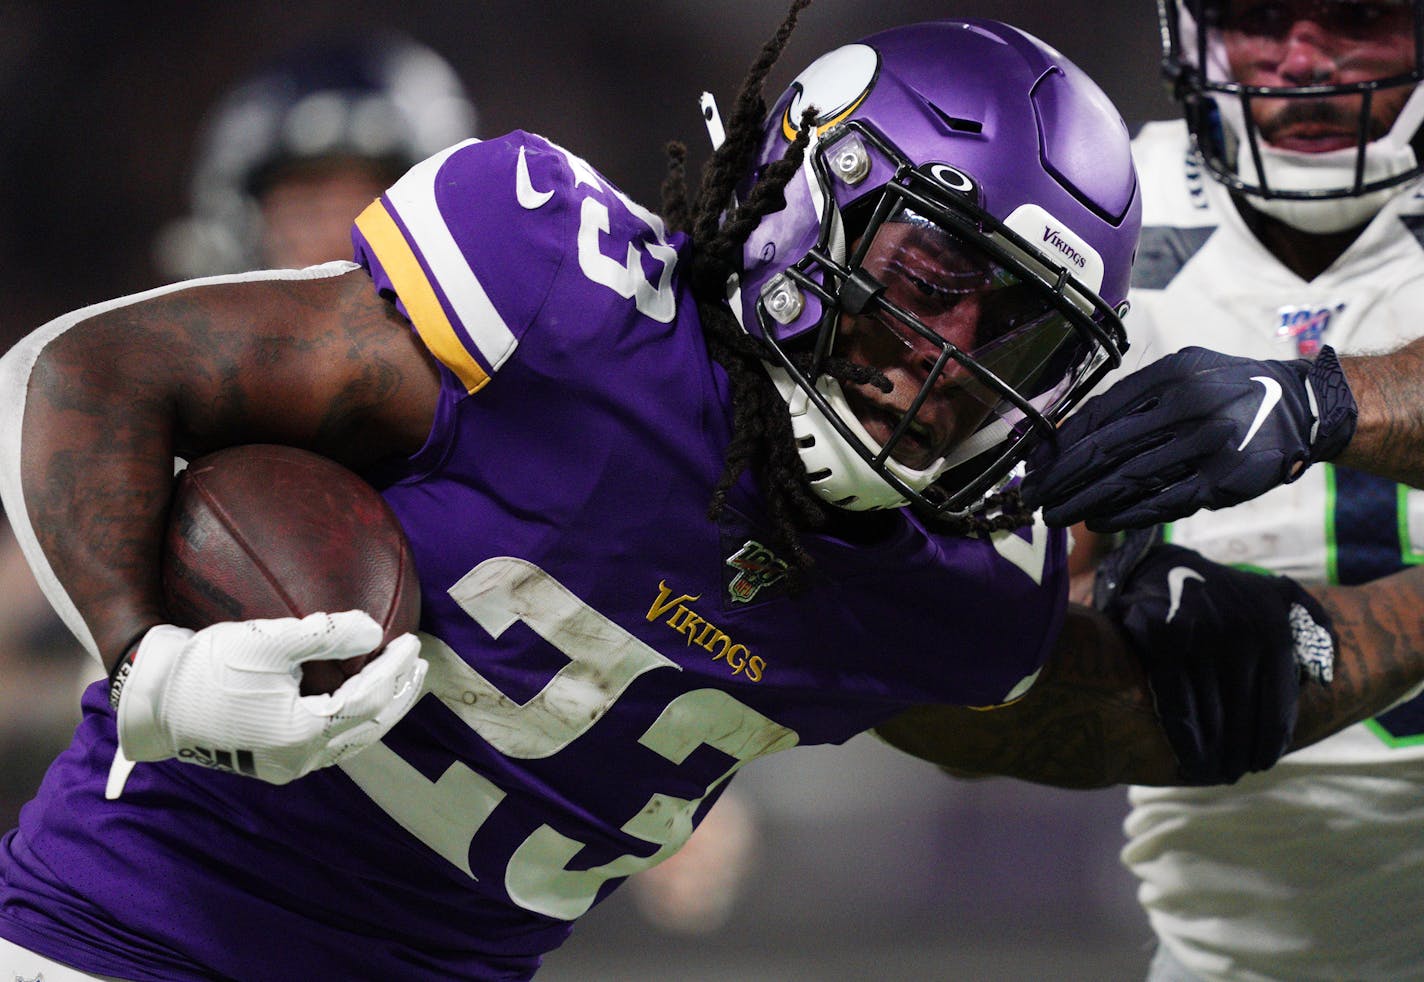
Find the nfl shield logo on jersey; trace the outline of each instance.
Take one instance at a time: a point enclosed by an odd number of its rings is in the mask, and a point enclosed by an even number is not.
[[[1325,305],[1295,305],[1282,307],[1277,311],[1278,319],[1275,333],[1278,339],[1294,339],[1296,351],[1300,357],[1311,358],[1316,356],[1325,342],[1324,337],[1333,317],[1343,313],[1346,305],[1342,302]]]
[[[754,540],[747,539],[737,551],[726,559],[726,566],[736,571],[727,584],[729,599],[736,603],[750,603],[760,591],[784,579],[788,568],[786,562],[777,557],[770,549]]]

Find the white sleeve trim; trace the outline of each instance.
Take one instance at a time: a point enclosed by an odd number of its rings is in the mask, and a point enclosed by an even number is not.
[[[420,251],[467,333],[493,371],[497,371],[517,348],[517,340],[493,304],[447,226],[435,198],[436,174],[448,158],[459,150],[481,141],[472,139],[456,145],[418,164],[389,189],[386,196],[418,243]]]

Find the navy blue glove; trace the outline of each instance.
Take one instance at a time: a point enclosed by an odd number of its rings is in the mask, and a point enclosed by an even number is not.
[[[1343,450],[1354,434],[1357,406],[1332,348],[1325,346],[1315,360],[1252,360],[1190,346],[1125,377],[1064,421],[1054,440],[1040,445],[1029,458],[1021,491],[1026,506],[1042,509],[1049,525],[1066,526],[1083,520],[1093,532],[1141,528],[1182,518],[1200,509],[1219,509],[1256,497],[1278,485],[1295,480],[1308,464],[1333,458]]]
[[[1100,565],[1095,582],[1094,605],[1119,623],[1147,674],[1157,714],[1179,762],[1182,779],[1189,784],[1233,783],[1247,772],[1269,769],[1288,748],[1294,731],[1302,676],[1326,684],[1331,679],[1335,647],[1329,618],[1317,601],[1292,579],[1249,572],[1217,564],[1190,550],[1157,542],[1153,531],[1132,532]]]

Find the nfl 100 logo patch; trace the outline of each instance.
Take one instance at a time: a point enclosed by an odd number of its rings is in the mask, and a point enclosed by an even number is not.
[[[1325,336],[1331,325],[1333,319],[1342,314],[1346,306],[1345,302],[1336,302],[1326,305],[1290,305],[1279,308],[1277,312],[1278,319],[1275,334],[1278,339],[1293,341],[1297,354],[1301,357],[1311,358],[1318,354],[1322,346],[1327,342]]]
[[[728,575],[725,583],[729,599],[735,603],[745,604],[753,601],[763,590],[785,580],[788,570],[787,563],[775,555],[769,548],[754,540],[748,539],[725,560],[725,569]]]

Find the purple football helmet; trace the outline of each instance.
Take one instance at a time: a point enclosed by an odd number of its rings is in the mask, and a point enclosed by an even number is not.
[[[1424,0],[1315,0],[1292,3],[1268,0],[1158,0],[1163,70],[1181,107],[1196,147],[1210,175],[1228,187],[1251,196],[1253,206],[1307,232],[1335,232],[1366,222],[1405,183],[1424,173],[1418,145],[1424,123],[1424,48]],[[1257,59],[1281,60],[1294,24],[1305,20],[1314,25],[1316,39],[1329,49],[1335,72],[1350,79],[1330,81],[1323,76],[1284,85],[1244,84],[1234,76],[1228,56],[1227,35],[1251,47]],[[1303,152],[1273,146],[1250,110],[1253,101],[1284,100],[1297,120],[1333,125],[1347,121],[1356,131],[1353,145],[1325,152]],[[1387,133],[1371,132],[1371,107],[1383,99],[1405,98],[1403,105]],[[1378,58],[1381,48],[1392,49],[1390,62]]]
[[[1110,101],[1083,72],[1050,47],[1017,29],[985,19],[921,24],[885,31],[821,56],[795,79],[770,113],[757,161],[741,192],[786,152],[808,106],[817,111],[804,165],[785,188],[786,208],[765,217],[746,242],[736,304],[745,329],[768,345],[771,373],[788,403],[801,456],[819,497],[851,510],[899,507],[910,501],[938,512],[965,513],[1011,476],[1015,466],[1112,367],[1128,345],[1121,323],[1140,222],[1140,197],[1125,125]],[[825,372],[829,360],[873,365],[894,387],[888,394],[870,385],[842,383]]]

